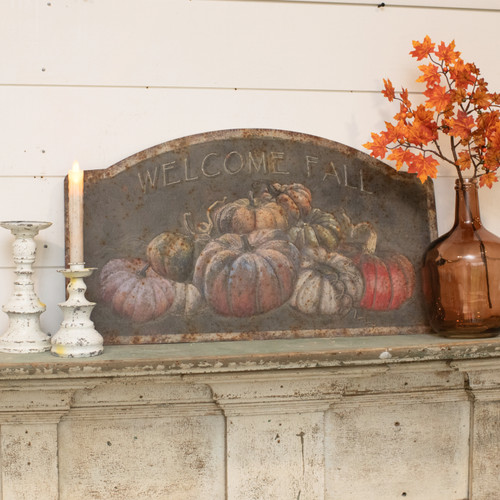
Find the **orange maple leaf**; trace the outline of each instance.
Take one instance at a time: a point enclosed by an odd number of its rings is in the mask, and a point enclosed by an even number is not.
[[[404,121],[398,121],[395,126],[389,122],[385,122],[386,127],[386,131],[381,132],[385,139],[387,144],[394,142],[400,143],[406,141],[407,131],[407,127]]]
[[[410,143],[417,145],[425,145],[437,138],[437,127],[433,127],[432,122],[426,122],[415,119],[411,125],[407,126],[407,138]]]
[[[457,159],[456,164],[462,171],[466,170],[471,167],[471,159],[470,155],[468,151],[461,151],[458,155],[458,161]]]
[[[415,119],[426,123],[428,127],[433,128],[436,126],[437,129],[437,124],[433,121],[434,113],[430,110],[426,109],[424,105],[420,104],[416,109],[414,113],[414,115]]]
[[[426,35],[423,42],[413,41],[412,42],[414,50],[410,52],[410,55],[417,58],[418,61],[426,57],[430,54],[434,52],[435,44],[431,42],[430,36]]]
[[[484,166],[490,171],[497,171],[500,166],[500,149],[496,149],[490,147],[489,149],[488,147],[484,156]]]
[[[384,158],[387,152],[387,144],[389,143],[383,133],[382,134],[372,133],[371,132],[371,136],[374,142],[368,142],[362,145],[367,149],[370,149],[371,151],[370,155],[376,158],[377,157]]]
[[[395,96],[395,90],[390,80],[388,79],[383,79],[384,85],[384,90],[382,90],[382,94],[391,102],[394,100]]]
[[[481,86],[475,90],[471,96],[471,102],[475,105],[480,108],[487,108],[491,103],[491,98],[489,93],[487,92],[486,87]]]
[[[473,73],[475,67],[470,64],[464,64],[463,59],[458,59],[453,66],[450,67],[449,71],[451,79],[454,80],[457,89],[464,89],[471,85],[476,81],[476,77]]]
[[[438,71],[438,67],[434,64],[430,63],[431,64],[418,66],[422,73],[422,75],[415,81],[420,82],[425,82],[428,88],[439,84],[441,80],[441,77]]]
[[[451,101],[451,96],[447,91],[445,87],[439,86],[434,86],[436,87],[429,88],[423,93],[428,99],[425,104],[425,107],[430,108],[434,108],[438,113],[443,111],[450,105]]]
[[[465,89],[466,88],[461,88],[457,89],[451,89],[449,93],[450,93],[450,98],[452,103],[456,103],[459,104],[463,103],[466,99],[467,97],[467,93]]]
[[[500,111],[495,110],[493,111],[483,112],[478,116],[477,121],[477,125],[478,131],[487,138],[490,139],[496,132],[498,127],[500,127]]]
[[[439,163],[436,159],[431,156],[424,156],[422,153],[417,156],[416,154],[414,159],[409,167],[408,172],[411,173],[416,173],[419,180],[423,183],[429,177],[436,178],[437,174],[437,167]]]
[[[453,40],[448,46],[442,41],[435,52],[436,56],[447,65],[454,63],[460,57],[460,52],[454,50],[455,48],[455,41]]]
[[[494,183],[498,181],[498,179],[495,173],[490,171],[480,176],[480,187],[486,186],[491,189]]]
[[[472,133],[472,129],[475,125],[475,121],[473,117],[469,115],[465,112],[459,109],[457,113],[457,118],[452,118],[446,121],[447,125],[450,127],[449,134],[455,137],[458,137],[465,141],[466,141],[470,138]]]
[[[400,97],[403,103],[407,108],[411,108],[412,105],[408,97],[408,90],[404,88],[402,88],[402,90],[400,94]]]
[[[490,125],[490,129],[489,127],[488,132],[489,147],[496,150],[500,150],[500,121],[498,120],[497,119],[496,123]]]
[[[406,149],[399,147],[392,151],[388,156],[388,160],[396,160],[396,169],[399,171],[404,164],[410,165],[415,159],[416,155],[410,151]]]

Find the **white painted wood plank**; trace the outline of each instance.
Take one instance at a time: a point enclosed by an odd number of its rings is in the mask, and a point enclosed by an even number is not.
[[[382,9],[375,7],[289,2],[192,2],[185,0],[149,0],[146,9],[140,0],[109,0],[105,2],[26,2],[1,2],[0,10],[0,84],[45,84],[250,88],[313,89],[380,89],[382,77],[391,77],[397,84],[416,88],[416,63],[409,55],[411,40],[423,38],[426,33],[438,41],[455,39],[466,60],[474,60],[493,87],[500,87],[500,67],[485,48],[498,45],[500,13],[469,10],[409,9]]]
[[[398,0],[385,2],[372,0],[344,0],[340,1],[336,0],[225,0],[228,1],[251,1],[274,2],[292,2],[311,3],[340,4],[365,5],[371,7],[376,6],[379,8],[396,8],[400,7],[421,8],[450,9],[463,9],[476,10],[480,9],[499,10],[497,0],[475,0],[473,4],[468,0]],[[221,1],[219,0],[197,0],[200,1]]]
[[[379,93],[309,92],[292,92],[242,90],[103,88],[9,87],[0,92],[0,107],[4,112],[0,119],[4,129],[4,146],[0,151],[0,175],[65,175],[76,158],[84,169],[105,168],[132,154],[165,141],[206,131],[234,128],[268,128],[290,130],[325,137],[367,152],[362,145],[371,139],[371,132],[378,132],[384,128],[384,120],[389,120],[399,109],[397,103],[390,103]],[[445,173],[454,173],[449,168]]]

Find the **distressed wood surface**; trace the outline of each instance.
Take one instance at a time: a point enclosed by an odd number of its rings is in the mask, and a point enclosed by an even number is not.
[[[59,491],[48,487],[41,499],[129,498],[130,491],[140,491],[152,499],[219,498],[235,499],[290,498],[328,499],[339,498],[398,498],[404,494],[420,499],[492,499],[498,488],[498,430],[500,338],[458,342],[429,335],[342,339],[313,339],[289,341],[241,342],[152,346],[109,346],[102,357],[89,360],[65,360],[45,355],[1,355],[3,441],[10,458],[3,471],[5,499],[30,498],[32,479],[59,466]],[[23,481],[14,480],[20,467],[36,459],[37,469]],[[59,425],[56,458],[55,434],[46,434],[41,421],[46,418]],[[31,432],[36,442],[16,440],[18,428]],[[42,444],[42,435],[52,437],[51,446]],[[474,438],[469,449],[469,424]],[[147,469],[147,477],[133,473]],[[475,495],[467,497],[468,487]],[[73,454],[76,444],[81,452]],[[106,478],[96,483],[95,477]]]
[[[41,353],[28,355],[0,353],[0,375],[1,379],[60,377],[89,377],[137,375],[150,373],[179,374],[198,372],[265,371],[272,369],[279,369],[351,366],[378,364],[387,365],[418,361],[488,359],[500,364],[500,337],[477,340],[473,339],[456,341],[429,334],[417,334],[406,336],[400,335],[346,338],[335,338],[221,342],[128,346],[106,346],[103,355],[85,360],[57,358],[49,353]]]
[[[67,360],[44,354],[0,356],[0,413],[2,500],[32,500],[36,483],[38,500],[129,499],[140,495],[152,500],[179,500],[209,498],[220,500],[283,500],[386,499],[407,497],[419,500],[495,500],[499,487],[500,338],[456,342],[427,335],[361,338],[108,347],[100,358]]]

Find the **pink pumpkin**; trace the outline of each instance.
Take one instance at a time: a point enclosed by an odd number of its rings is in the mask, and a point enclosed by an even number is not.
[[[157,318],[166,312],[174,304],[175,294],[174,284],[157,274],[144,260],[136,259],[113,259],[104,266],[100,274],[100,291],[101,299],[111,307],[118,315],[123,316],[137,322],[146,322]]]

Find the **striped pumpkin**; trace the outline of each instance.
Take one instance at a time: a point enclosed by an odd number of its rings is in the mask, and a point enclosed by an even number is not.
[[[194,271],[193,284],[201,291],[210,307],[217,313],[225,316],[242,317],[249,317],[267,312],[280,306],[288,300],[293,291],[299,266],[299,251],[288,239],[287,234],[279,230],[263,229],[246,235],[226,234],[208,243],[198,258]]]

